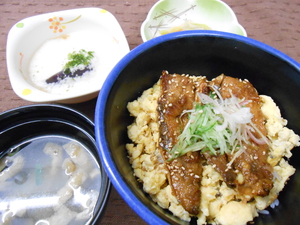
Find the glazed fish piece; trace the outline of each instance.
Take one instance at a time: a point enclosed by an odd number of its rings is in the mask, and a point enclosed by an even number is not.
[[[240,99],[248,101],[246,105],[250,110],[253,115],[252,122],[259,131],[255,130],[251,131],[249,143],[244,143],[245,151],[235,159],[230,167],[224,167],[224,163],[229,163],[232,159],[233,155],[229,154],[226,156],[227,160],[223,160],[225,156],[215,156],[205,155],[209,163],[216,165],[216,169],[222,176],[228,186],[236,187],[239,193],[250,199],[254,196],[267,196],[273,186],[273,170],[271,166],[267,161],[268,153],[268,144],[262,140],[262,135],[267,136],[267,131],[264,124],[265,120],[261,110],[261,105],[260,98],[256,90],[249,81],[230,77],[223,75],[221,75],[210,82],[209,85],[217,87],[223,98],[229,98],[233,95]],[[232,180],[234,179],[233,170],[236,174],[240,172],[243,176],[243,181]],[[217,158],[223,158],[222,160],[218,160]],[[214,162],[218,161],[218,163]]]
[[[187,115],[182,115],[182,111],[192,109],[196,98],[196,92],[203,92],[208,90],[206,79],[202,78],[196,81],[192,77],[175,74],[168,74],[165,70],[160,78],[161,86],[161,95],[158,101],[158,109],[160,128],[160,148],[165,164],[169,171],[168,178],[170,184],[172,188],[173,193],[177,198],[180,204],[191,214],[196,215],[199,213],[200,199],[200,185],[202,170],[201,162],[203,159],[199,151],[186,154],[173,160],[169,160],[170,154],[168,153],[177,142],[177,138],[184,128],[188,120]]]

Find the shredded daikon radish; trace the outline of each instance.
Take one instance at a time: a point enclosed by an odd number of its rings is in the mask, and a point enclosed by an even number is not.
[[[184,111],[182,115],[187,114],[189,115],[189,119],[182,133],[178,137],[177,142],[169,152],[171,155],[171,160],[189,152],[198,151],[204,152],[208,150],[212,155],[228,153],[235,154],[229,165],[230,166],[235,158],[239,156],[244,150],[244,145],[248,143],[250,139],[259,144],[266,144],[267,140],[251,121],[253,115],[250,111],[250,108],[245,106],[249,101],[237,98],[233,95],[229,98],[223,99],[217,89],[213,87],[214,89],[214,94],[206,95],[207,94],[198,93],[201,102],[195,102],[193,109]],[[256,131],[261,135],[260,139],[255,138],[252,131]]]

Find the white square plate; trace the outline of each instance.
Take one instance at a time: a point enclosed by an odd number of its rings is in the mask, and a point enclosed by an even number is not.
[[[7,46],[7,62],[8,72],[11,84],[14,91],[18,96],[28,101],[35,102],[51,102],[76,103],[86,101],[96,97],[104,81],[111,70],[122,57],[129,52],[129,47],[125,36],[116,18],[109,12],[103,9],[97,8],[81,8],[38,15],[21,20],[12,27],[8,35]],[[59,93],[50,92],[36,85],[29,73],[31,61],[37,50],[41,48],[45,42],[61,37],[75,34],[81,34],[77,38],[78,44],[74,47],[89,44],[94,52],[98,52],[99,67],[96,76],[92,79],[86,80],[84,84],[78,82],[70,87],[65,92]],[[55,67],[57,57],[62,57],[61,46],[57,45],[50,49],[49,57],[39,57],[39,64],[44,64],[49,66],[49,71]]]

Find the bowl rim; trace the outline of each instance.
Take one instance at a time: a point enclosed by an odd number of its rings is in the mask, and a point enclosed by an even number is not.
[[[106,139],[105,130],[105,110],[109,95],[114,83],[118,77],[120,72],[135,58],[144,52],[153,47],[172,40],[190,37],[210,37],[226,39],[231,39],[239,41],[249,45],[255,46],[270,54],[282,59],[300,72],[300,63],[284,53],[266,44],[251,38],[231,33],[207,30],[195,30],[191,31],[182,31],[168,34],[157,37],[145,42],[138,46],[121,59],[112,70],[104,83],[101,91],[99,94],[96,105],[95,114],[95,130],[96,140],[98,147],[99,154],[103,160],[103,164],[112,184],[128,205],[145,221],[150,224],[168,224],[157,215],[146,207],[137,196],[134,195],[118,170],[110,152],[108,143]]]
[[[19,114],[30,114],[33,112],[37,112],[41,109],[45,110],[49,108],[53,110],[59,110],[60,114],[63,111],[74,114],[76,117],[89,127],[93,128],[94,124],[92,120],[82,113],[72,108],[63,105],[53,104],[40,104],[26,105],[10,109],[0,113],[0,121],[9,120],[7,119],[16,120],[20,120],[20,124],[14,123],[6,123],[0,130],[0,135],[3,133],[22,125],[22,126],[31,122],[19,118]],[[98,155],[94,155],[96,154],[95,150],[93,154],[99,165],[99,168],[101,172],[101,178],[103,182],[101,182],[101,186],[99,190],[99,196],[96,203],[95,210],[98,204],[98,209],[94,212],[90,221],[91,224],[96,224],[101,218],[104,214],[110,193],[111,187],[111,183],[105,171],[104,166],[101,161],[101,157],[98,150],[94,133],[89,132],[94,132],[94,128],[88,131],[83,128],[83,126],[65,118],[61,118],[58,116],[54,116],[54,120],[68,125],[73,127],[78,130],[81,130],[86,133],[86,134],[91,141],[97,151]],[[50,121],[51,113],[46,116],[44,115],[39,117],[39,116],[34,117],[34,122],[40,122],[44,120]]]

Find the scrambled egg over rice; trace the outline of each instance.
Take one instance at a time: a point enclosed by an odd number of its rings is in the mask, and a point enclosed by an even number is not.
[[[197,224],[208,224],[241,225],[253,220],[253,218],[258,216],[258,212],[275,203],[279,193],[283,188],[290,176],[294,174],[295,170],[286,160],[292,156],[291,151],[295,146],[299,146],[299,136],[286,127],[287,121],[281,117],[280,111],[270,96],[260,95],[260,99],[263,104],[261,109],[266,119],[266,128],[268,132],[268,138],[271,142],[268,161],[274,170],[274,185],[269,194],[264,197],[256,196],[253,201],[246,203],[235,200],[239,198],[239,193],[235,190],[228,187],[219,173],[210,165],[204,165],[202,174],[200,212],[197,217]],[[158,148],[159,140],[159,127],[157,111],[158,101],[161,91],[159,80],[153,87],[146,90],[143,93],[137,100],[128,103],[127,107],[130,113],[135,119],[133,123],[128,127],[128,135],[132,142],[126,145],[130,161],[136,177],[143,185],[143,190],[150,195],[153,200],[161,207],[168,210],[181,219],[185,221],[190,221],[192,216],[180,205],[175,195],[172,194],[172,189],[168,182],[167,175],[168,171],[165,167],[163,159]]]

